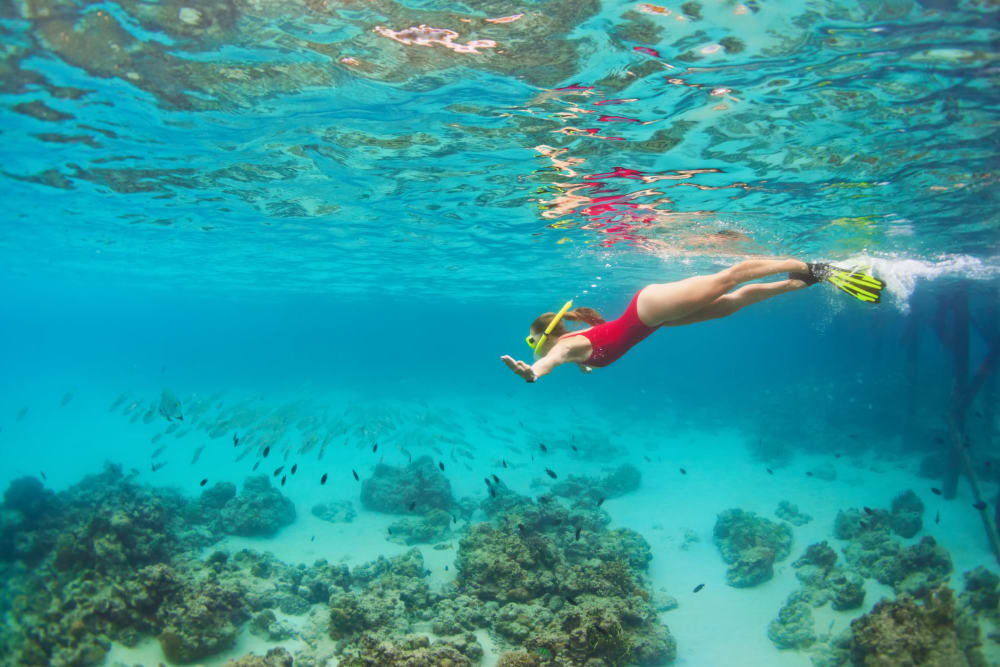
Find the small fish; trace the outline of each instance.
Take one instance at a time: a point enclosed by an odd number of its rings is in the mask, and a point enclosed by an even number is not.
[[[941,437],[935,437],[934,440],[934,442],[938,444],[942,444],[944,443],[944,439]]]
[[[273,477],[277,477],[284,470],[284,466],[279,466],[279,467],[275,469],[273,473]]]
[[[24,406],[17,414],[16,421],[21,422],[26,415],[28,411],[28,406]]]
[[[281,486],[284,486],[286,482],[286,476],[282,476],[281,482]]]
[[[252,471],[256,471],[257,470],[259,466],[261,461],[259,460],[257,460],[252,468]]]
[[[457,524],[457,518],[453,515],[452,514],[453,523]]]
[[[574,445],[571,445],[571,449],[575,452],[578,452],[578,448]]]
[[[374,453],[378,452],[377,451],[378,445],[377,441],[373,446],[372,451]]]
[[[504,460],[502,460],[502,464],[504,468],[507,468],[508,466],[507,462]]]
[[[973,507],[981,511],[986,509],[988,504],[983,501],[980,501],[973,504]]]
[[[151,458],[157,458],[166,449],[165,445],[157,448],[152,454]]]
[[[518,523],[517,526],[520,532],[523,534],[526,532],[526,529],[524,525],[520,523]]]
[[[597,507],[599,507],[605,502],[605,498],[603,497],[601,497],[597,502]]]
[[[264,450],[263,451],[263,456],[265,459],[268,455],[270,451],[270,446],[265,446]]]
[[[352,469],[352,473],[356,481],[360,481],[360,479],[358,473]]]
[[[547,475],[551,478],[555,479],[557,478],[557,474],[549,468],[545,468],[545,471]]]
[[[61,400],[61,406],[64,407],[73,399],[74,395],[74,390],[71,390],[64,395]]]
[[[539,443],[539,446],[543,453],[547,453],[547,448],[543,443]]]
[[[491,475],[495,483],[499,484],[500,483],[500,479],[494,474]]]
[[[804,474],[806,474],[806,476],[812,477],[813,475],[813,473],[808,471]]]
[[[311,542],[315,541],[315,537],[314,534],[311,538]]]
[[[685,469],[683,468],[678,469],[680,470],[681,475],[686,475],[687,473]]]
[[[937,511],[935,519],[935,524],[939,524],[940,522],[940,513],[941,512]]]
[[[771,475],[773,475],[774,474],[772,469],[768,468],[766,468],[767,473]]]
[[[445,565],[444,568],[445,571],[448,571],[449,568],[448,565]]]
[[[170,390],[165,388],[162,392],[158,410],[161,415],[169,421],[176,419],[183,422],[182,407],[180,402]]]
[[[321,482],[320,480],[321,485],[325,485],[326,482],[328,478],[328,474],[326,473],[324,473],[321,478]]]
[[[388,533],[391,537],[393,534],[390,526],[387,530]]]
[[[197,447],[194,453],[191,463],[192,465],[197,463],[204,448],[204,445]]]
[[[496,492],[495,488],[491,486],[490,489],[490,491],[491,497],[496,498]]]
[[[835,458],[841,458],[842,454],[840,453],[836,453],[834,454]]]
[[[871,515],[875,514],[874,513],[874,511],[869,507],[865,506],[863,508],[866,514]]]
[[[292,468],[291,468],[290,472],[293,476],[296,473],[297,469],[297,464],[293,464]]]
[[[575,533],[575,541],[579,541],[581,533],[582,527],[577,527]]]
[[[986,468],[990,468],[991,466],[991,461],[988,460],[984,462],[984,464]]]
[[[848,437],[852,439],[857,439],[859,435],[851,433]]]
[[[45,471],[40,471],[40,475],[42,480],[47,482],[47,478],[44,472]]]
[[[444,471],[445,469],[443,462],[439,461],[439,467],[441,471]]]
[[[941,495],[942,493],[942,491],[940,489],[932,487],[931,490],[935,495]]]
[[[487,487],[489,487],[491,486],[491,482],[489,477],[485,477],[487,478],[484,478],[484,482],[486,483]]]
[[[208,480],[209,479],[205,478],[201,480],[200,485],[202,487],[203,487],[207,484]]]
[[[409,504],[409,511],[413,511],[416,505],[416,503],[417,502],[413,501]]]
[[[552,520],[553,525],[557,526],[561,525],[562,521],[562,519],[560,518],[556,518]]]
[[[649,456],[644,455],[643,457],[646,462],[652,463],[652,462]]]
[[[156,472],[157,471],[166,465],[167,465],[167,462],[163,462],[159,463],[154,462],[151,464],[151,468],[152,472]]]
[[[234,447],[238,446],[239,442],[239,439],[237,435],[235,434],[234,433],[233,440]]]
[[[693,593],[696,593],[700,591],[704,586],[704,584],[699,584],[693,589]]]

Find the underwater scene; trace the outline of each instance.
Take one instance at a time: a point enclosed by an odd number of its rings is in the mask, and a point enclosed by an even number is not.
[[[654,3],[600,0],[7,0],[0,2],[0,306],[0,665],[317,667],[1000,666],[1000,0],[706,0]]]

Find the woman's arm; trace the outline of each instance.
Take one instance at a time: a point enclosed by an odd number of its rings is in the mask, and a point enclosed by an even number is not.
[[[537,360],[530,367],[525,361],[515,360],[507,354],[501,357],[505,364],[514,372],[528,382],[535,382],[538,378],[548,374],[557,366],[568,362],[568,348],[564,345],[558,344],[551,349],[547,355]]]

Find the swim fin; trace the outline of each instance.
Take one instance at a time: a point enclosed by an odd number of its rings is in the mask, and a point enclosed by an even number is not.
[[[809,273],[817,279],[831,283],[832,285],[861,301],[869,303],[879,303],[881,291],[885,288],[885,283],[870,274],[867,267],[852,269],[845,269],[826,264],[809,264]]]

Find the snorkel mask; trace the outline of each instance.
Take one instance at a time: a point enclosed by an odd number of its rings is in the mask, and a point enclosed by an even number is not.
[[[572,307],[572,300],[565,303],[550,322],[536,343],[534,337],[530,335],[526,337],[526,341],[529,346],[537,354],[540,349],[566,312]]]

